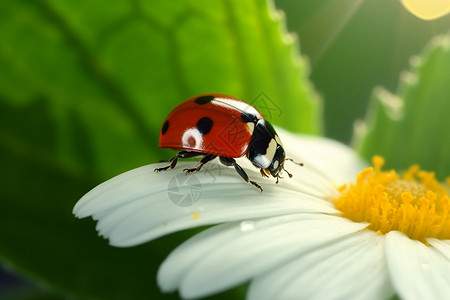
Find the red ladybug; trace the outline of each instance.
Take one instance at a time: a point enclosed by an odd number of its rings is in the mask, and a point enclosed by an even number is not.
[[[221,94],[204,94],[187,99],[170,112],[162,126],[159,138],[159,146],[163,148],[182,149],[178,154],[169,160],[170,165],[155,169],[156,172],[163,171],[175,167],[179,158],[188,158],[198,156],[204,156],[196,168],[184,169],[186,173],[198,172],[204,165],[218,156],[222,164],[229,166],[234,166],[239,175],[246,181],[257,187],[262,193],[262,188],[258,183],[251,181],[245,171],[234,159],[245,155],[260,171],[263,177],[268,177],[269,173],[279,181],[281,171],[285,170],[290,177],[293,176],[284,169],[285,153],[281,141],[273,127],[254,107],[236,98]]]

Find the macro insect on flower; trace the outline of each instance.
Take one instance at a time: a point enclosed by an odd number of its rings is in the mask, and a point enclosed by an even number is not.
[[[285,152],[280,139],[272,125],[252,106],[236,98],[221,94],[205,94],[190,98],[180,104],[167,116],[160,131],[159,142],[160,147],[165,148],[182,149],[177,155],[170,159],[170,165],[155,169],[156,173],[175,167],[179,158],[187,158],[199,156],[204,156],[197,167],[183,169],[187,174],[200,171],[203,165],[218,157],[224,166],[233,166],[239,175],[246,181],[257,187],[262,192],[261,186],[254,181],[250,180],[245,170],[234,160],[245,155],[260,172],[263,177],[271,175],[276,178],[277,184],[283,170],[291,177],[293,176],[284,169],[285,157]]]
[[[402,299],[443,299],[450,294],[450,208],[448,196],[449,185],[439,183],[432,174],[414,166],[403,173],[382,170],[383,159],[375,156],[372,168],[358,158],[356,153],[345,145],[324,138],[293,135],[280,129],[277,130],[294,159],[309,162],[293,179],[281,185],[266,181],[264,193],[257,195],[235,176],[233,170],[225,169],[213,183],[205,171],[195,175],[202,184],[202,198],[190,207],[175,206],[167,197],[167,183],[176,173],[171,170],[156,175],[153,170],[163,164],[154,164],[129,171],[99,185],[84,196],[75,206],[74,212],[79,218],[91,216],[98,221],[97,229],[112,245],[122,247],[135,246],[179,230],[217,224],[192,237],[172,252],[162,264],[157,275],[158,284],[163,292],[178,291],[183,298],[199,298],[214,294],[246,282],[250,282],[247,299],[390,299],[396,294]],[[242,166],[250,176],[259,174],[248,160],[243,160]],[[189,186],[179,186],[180,193],[188,193]],[[186,168],[190,162],[179,162]]]

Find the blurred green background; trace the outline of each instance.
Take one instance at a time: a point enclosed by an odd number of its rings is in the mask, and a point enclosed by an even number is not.
[[[155,277],[158,266],[169,252],[194,231],[178,233],[138,247],[123,249],[112,248],[96,234],[92,220],[76,220],[71,213],[72,207],[81,196],[100,182],[129,169],[170,157],[174,153],[157,148],[159,128],[167,113],[182,100],[196,94],[214,92],[233,95],[257,106],[274,123],[296,132],[325,135],[349,144],[355,120],[364,118],[373,89],[380,84],[395,94],[402,71],[410,69],[409,62],[412,56],[418,55],[432,38],[449,30],[450,20],[448,16],[432,21],[423,21],[412,15],[395,0],[324,0],[308,1],[278,0],[273,3],[260,0],[109,1],[103,0],[1,0],[0,5],[0,179],[0,257],[3,271],[0,275],[0,299],[60,299],[65,297],[107,299],[178,299],[177,294],[163,295],[156,286]],[[244,297],[245,287],[241,287],[212,298]],[[14,273],[21,281],[8,276]]]

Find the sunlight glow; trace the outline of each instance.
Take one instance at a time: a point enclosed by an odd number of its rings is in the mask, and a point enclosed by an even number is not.
[[[421,0],[401,0],[401,2],[407,10],[417,17],[424,20],[431,20],[436,19],[445,15],[450,12],[450,0],[429,0],[425,1]]]
[[[313,42],[314,49],[315,54],[310,57],[312,65],[315,65],[338,37],[362,5],[365,0],[347,0],[343,1],[330,1],[325,5],[321,9],[317,14],[305,22],[304,27],[306,31],[312,31],[317,33],[317,40]],[[326,24],[322,21],[326,19]]]

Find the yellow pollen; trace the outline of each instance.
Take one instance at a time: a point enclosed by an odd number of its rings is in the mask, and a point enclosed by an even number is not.
[[[418,165],[414,165],[400,175],[393,170],[383,172],[381,168],[384,164],[384,158],[375,155],[372,160],[373,166],[363,170],[356,176],[356,182],[344,185],[338,188],[340,195],[332,201],[340,211],[342,216],[354,221],[371,223],[368,228],[383,235],[394,230],[401,231],[412,239],[426,242],[426,238],[431,237],[441,239],[450,239],[450,206],[449,195],[450,177],[446,179],[445,185],[436,180],[434,173],[421,170]]]
[[[198,212],[194,212],[192,215],[192,218],[196,220],[200,218],[200,214]]]

